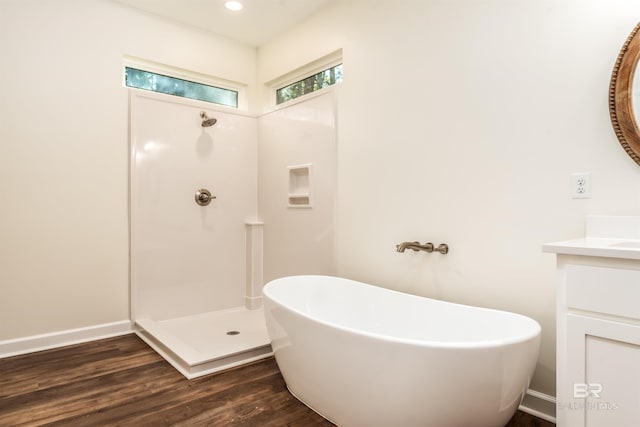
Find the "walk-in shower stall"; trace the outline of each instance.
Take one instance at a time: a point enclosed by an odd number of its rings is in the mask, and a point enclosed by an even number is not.
[[[132,90],[130,96],[131,182],[131,312],[137,334],[185,375],[190,378],[268,356],[271,352],[259,296],[262,280],[262,226],[257,220],[257,118],[248,115],[196,101]]]

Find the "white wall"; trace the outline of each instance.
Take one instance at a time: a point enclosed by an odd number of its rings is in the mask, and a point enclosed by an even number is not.
[[[341,85],[338,109],[338,164],[337,251],[339,275],[422,295],[522,313],[537,319],[543,326],[542,350],[532,388],[552,396],[555,392],[555,256],[541,253],[541,243],[582,236],[585,214],[640,214],[640,168],[621,150],[610,124],[608,112],[608,81],[619,50],[640,15],[640,4],[635,0],[484,0],[404,0],[391,2],[376,0],[344,0],[259,49],[259,82],[265,82],[339,48],[343,49],[345,82]],[[394,245],[407,239],[450,244],[450,254],[396,253]],[[593,198],[586,200],[571,199],[567,193],[570,173],[592,171]]]
[[[256,53],[254,49],[146,15],[105,0],[0,0],[0,50],[2,57],[0,74],[0,340],[129,319],[128,254],[128,91],[122,86],[123,55],[129,55],[248,84],[249,98],[255,97]]]

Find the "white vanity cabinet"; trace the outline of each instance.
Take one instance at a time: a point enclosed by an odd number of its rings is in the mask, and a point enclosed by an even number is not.
[[[558,268],[560,280],[558,284],[557,353],[557,426],[622,427],[640,426],[640,261],[628,262],[591,257],[558,255]]]
[[[557,253],[557,427],[640,427],[640,242],[618,239],[588,238],[544,245],[544,251]]]

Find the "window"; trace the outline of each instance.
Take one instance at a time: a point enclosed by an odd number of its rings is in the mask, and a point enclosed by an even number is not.
[[[142,89],[177,96],[209,102],[232,107],[238,108],[238,92],[236,91],[172,77],[128,67],[125,67],[125,83],[127,87]]]
[[[296,98],[306,94],[314,92],[342,81],[343,75],[343,68],[342,64],[338,64],[321,72],[296,82],[283,87],[276,90],[276,104],[280,104]]]

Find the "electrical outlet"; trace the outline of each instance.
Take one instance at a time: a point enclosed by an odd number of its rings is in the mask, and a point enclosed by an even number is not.
[[[571,197],[576,199],[587,198],[591,198],[591,173],[575,173],[571,174],[570,185],[570,189]]]

